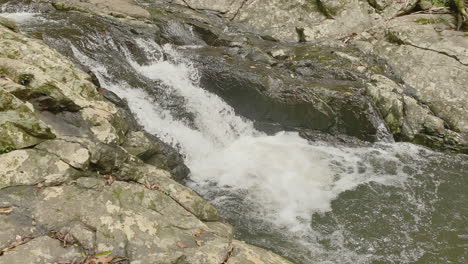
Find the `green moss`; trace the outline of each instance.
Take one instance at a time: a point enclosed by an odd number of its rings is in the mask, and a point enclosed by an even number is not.
[[[449,7],[450,5],[450,0],[427,0],[435,6],[440,7]]]
[[[28,86],[34,78],[34,75],[32,74],[21,74],[18,79],[19,84],[26,86]]]
[[[425,25],[428,24],[433,24],[437,23],[437,20],[433,18],[428,18],[430,19],[424,18],[419,18],[414,21],[417,23]]]
[[[148,207],[148,209],[155,211],[157,211],[157,207],[155,203],[152,201],[151,201]]]
[[[113,195],[116,199],[120,200],[123,190],[123,189],[119,187],[117,188],[113,191]]]
[[[141,202],[144,198],[144,192],[138,192],[134,194],[140,199]]]
[[[12,146],[4,146],[6,147],[1,147],[0,150],[0,154],[8,153],[16,149]]]

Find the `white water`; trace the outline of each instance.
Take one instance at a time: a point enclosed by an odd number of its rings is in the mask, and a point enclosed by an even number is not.
[[[16,7],[14,8],[14,12],[10,12],[12,11],[8,9],[12,7],[13,6],[5,5],[1,5],[0,8],[0,16],[3,17],[10,19],[19,24],[30,22],[32,20],[41,20],[40,13],[35,13],[30,11],[29,8],[25,7]]]
[[[341,148],[327,146],[323,143],[311,143],[294,133],[281,132],[271,137],[255,130],[251,122],[236,115],[234,110],[219,97],[204,90],[198,84],[198,73],[191,63],[183,58],[170,46],[160,47],[153,42],[138,40],[137,42],[153,59],[149,65],[138,65],[125,48],[121,48],[132,66],[139,73],[151,79],[161,81],[174,93],[184,98],[186,110],[195,114],[195,130],[182,121],[176,120],[143,90],[131,87],[123,82],[115,82],[108,74],[105,67],[85,56],[74,47],[73,51],[76,57],[84,64],[91,67],[105,87],[112,90],[122,97],[127,99],[130,107],[141,124],[150,132],[159,136],[165,141],[177,147],[185,157],[185,161],[191,170],[192,187],[203,194],[214,183],[219,190],[225,190],[227,194],[241,192],[246,194],[245,199],[250,203],[257,205],[258,211],[252,213],[280,227],[285,227],[291,232],[304,234],[311,231],[310,225],[312,212],[330,210],[330,204],[341,192],[352,189],[365,182],[374,181],[384,184],[400,184],[408,177],[403,171],[401,157],[410,156],[415,157],[419,149],[409,144],[387,145],[382,148]],[[159,53],[163,50],[172,57],[171,61],[163,61]],[[222,203],[222,198],[217,200]]]

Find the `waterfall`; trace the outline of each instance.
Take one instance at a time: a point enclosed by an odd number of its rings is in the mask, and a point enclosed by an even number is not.
[[[398,148],[388,145],[384,148],[343,148],[327,146],[324,142],[312,143],[302,138],[296,132],[281,132],[270,137],[254,129],[252,122],[236,114],[233,108],[226,104],[222,99],[199,86],[199,77],[198,72],[191,62],[180,55],[174,47],[167,45],[160,47],[152,41],[137,38],[136,42],[152,61],[140,66],[125,47],[120,47],[128,62],[139,74],[161,82],[173,93],[184,98],[185,110],[193,114],[195,127],[172,117],[169,111],[162,108],[154,98],[143,90],[130,86],[122,80],[116,81],[108,72],[105,66],[83,54],[76,47],[72,47],[75,57],[94,71],[103,85],[127,100],[131,109],[146,130],[161,137],[165,141],[178,148],[185,158],[185,162],[191,170],[191,187],[204,194],[215,186],[219,190],[224,190],[226,194],[245,193],[245,199],[259,210],[255,213],[279,226],[286,227],[292,232],[309,232],[312,212],[330,210],[330,203],[342,192],[353,188],[365,182],[376,181],[385,184],[401,184],[408,176],[402,171],[405,166],[400,157],[418,153],[419,148],[408,144],[399,144]],[[369,161],[380,164],[380,166],[370,166]],[[162,55],[156,53],[164,53],[170,58],[165,60]],[[393,170],[395,163],[399,168]]]
[[[445,250],[451,254],[466,233],[462,227],[464,218],[456,215],[466,199],[460,198],[466,191],[466,157],[433,152],[413,144],[381,142],[363,147],[353,147],[325,142],[310,142],[293,132],[281,132],[274,135],[267,135],[255,129],[251,121],[241,116],[220,97],[207,91],[199,84],[200,74],[190,60],[183,56],[194,47],[186,46],[159,45],[147,35],[129,35],[128,30],[101,20],[102,28],[75,23],[84,19],[77,13],[55,13],[52,18],[43,14],[39,15],[27,7],[1,5],[1,15],[9,17],[20,23],[21,29],[31,33],[40,33],[44,41],[61,52],[75,59],[94,73],[102,86],[126,99],[132,112],[143,127],[180,151],[191,171],[187,184],[219,208],[228,221],[236,227],[236,236],[251,243],[268,248],[299,263],[367,263],[376,262],[408,263],[418,261],[427,254],[442,257]],[[167,30],[177,32],[180,28],[178,24],[170,24]],[[190,32],[184,32],[182,38],[191,40]],[[456,231],[452,234],[445,233],[448,229]]]

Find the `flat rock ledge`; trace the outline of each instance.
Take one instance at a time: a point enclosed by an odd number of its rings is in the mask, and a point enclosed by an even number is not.
[[[178,183],[164,166],[158,167],[144,162],[139,156],[155,155],[164,160],[157,146],[151,137],[133,127],[124,110],[103,99],[91,81],[91,77],[79,69],[63,56],[48,47],[40,41],[28,38],[0,25],[0,226],[0,263],[90,263],[175,264],[203,264],[231,263],[254,264],[262,263],[281,264],[290,262],[271,252],[233,239],[233,228],[222,221],[217,210],[194,191]],[[137,135],[141,140],[141,145],[134,139]]]

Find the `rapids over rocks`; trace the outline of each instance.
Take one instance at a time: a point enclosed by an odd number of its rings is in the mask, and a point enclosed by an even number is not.
[[[321,109],[292,108],[254,93],[223,91],[223,80],[232,84],[239,73],[233,72],[232,79],[216,76],[216,72],[207,70],[207,63],[216,63],[211,67],[234,67],[220,65],[215,51],[205,50],[199,38],[182,24],[166,23],[160,30],[141,23],[122,24],[111,19],[78,12],[68,13],[28,6],[14,8],[5,4],[0,15],[14,20],[26,35],[40,39],[93,74],[94,83],[118,95],[133,114],[139,125],[171,146],[181,154],[191,173],[182,182],[197,192],[220,210],[222,216],[235,227],[235,238],[270,250],[298,264],[327,263],[463,263],[468,260],[467,246],[468,242],[468,161],[466,155],[438,152],[410,143],[394,142],[390,129],[372,106],[366,109],[367,113],[357,118],[337,113],[332,124],[324,113],[329,111],[324,105]],[[359,87],[357,73],[345,81],[333,82],[334,75],[351,73],[343,69],[342,73],[330,72],[328,86],[340,91],[345,86]],[[290,122],[279,113],[268,116],[272,109],[283,109],[286,116],[315,115],[314,119]],[[383,75],[397,79],[384,63],[374,58],[368,58]],[[343,114],[359,110],[353,106],[359,99],[349,102],[349,109],[344,109]],[[238,79],[238,86],[253,85],[244,79]],[[310,71],[327,72],[318,65],[312,66]],[[352,128],[340,130],[342,123],[352,123]],[[238,65],[255,73],[254,66]],[[316,127],[307,126],[308,122],[318,122]],[[253,106],[257,101],[263,108]]]

